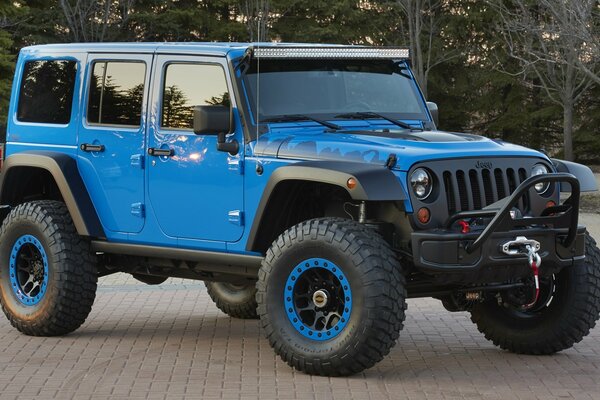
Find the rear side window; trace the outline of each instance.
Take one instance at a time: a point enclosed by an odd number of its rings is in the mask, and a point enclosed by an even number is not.
[[[24,122],[58,124],[66,124],[70,122],[77,65],[75,61],[59,60],[44,60],[42,61],[30,61],[25,63],[19,97],[17,112],[17,120]]]
[[[162,98],[162,113],[161,126],[166,128],[185,129],[193,129],[193,111],[195,106],[206,105],[215,105],[230,106],[230,98],[223,68],[219,65],[199,64],[169,64],[166,69]]]
[[[94,63],[90,86],[87,116],[88,123],[108,125],[140,126],[143,100],[146,69],[145,63],[137,62],[108,61]]]

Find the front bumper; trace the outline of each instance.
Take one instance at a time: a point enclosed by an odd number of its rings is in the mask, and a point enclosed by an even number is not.
[[[414,266],[420,271],[438,277],[445,282],[479,283],[502,282],[530,274],[526,255],[509,256],[502,251],[502,245],[518,236],[525,236],[529,239],[537,240],[541,245],[540,255],[542,259],[541,274],[552,274],[585,258],[585,227],[578,225],[578,214],[580,193],[578,180],[573,175],[564,173],[555,173],[530,177],[518,186],[512,195],[483,210],[460,212],[449,218],[444,228],[414,232],[411,239]],[[572,189],[571,196],[561,205],[546,209],[540,217],[515,217],[511,212],[521,197],[537,184],[544,181],[569,183]],[[477,230],[469,233],[460,233],[453,227],[461,220],[472,224],[478,221],[485,221]]]

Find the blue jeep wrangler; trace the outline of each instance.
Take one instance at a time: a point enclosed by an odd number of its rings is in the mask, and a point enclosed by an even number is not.
[[[36,46],[22,49],[15,74],[0,187],[0,298],[3,310],[14,327],[27,335],[64,335],[76,329],[85,321],[94,301],[98,277],[123,271],[148,284],[159,284],[169,277],[203,280],[217,306],[232,317],[259,319],[272,348],[292,367],[315,375],[350,375],[372,366],[389,353],[403,327],[407,298],[435,297],[450,311],[468,311],[481,333],[501,348],[523,354],[550,354],[570,347],[590,332],[600,314],[600,250],[578,220],[579,192],[597,190],[594,178],[588,167],[549,158],[538,151],[474,135],[438,131],[436,105],[425,101],[410,70],[407,49],[309,45],[216,43],[164,44],[84,44]],[[560,192],[571,193],[561,202]]]

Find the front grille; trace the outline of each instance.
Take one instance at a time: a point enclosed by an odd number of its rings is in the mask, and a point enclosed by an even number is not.
[[[467,170],[447,170],[443,171],[443,189],[446,196],[449,216],[457,212],[462,211],[478,210],[494,203],[499,200],[508,196],[514,192],[517,186],[527,178],[527,172],[525,168],[503,168],[483,169],[476,168]],[[529,200],[526,194],[519,200],[518,207],[525,213],[529,206]]]

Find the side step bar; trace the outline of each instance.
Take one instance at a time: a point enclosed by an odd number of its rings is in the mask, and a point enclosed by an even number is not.
[[[177,260],[192,262],[201,264],[204,270],[218,272],[234,274],[242,276],[255,277],[257,276],[263,257],[259,256],[226,253],[220,252],[204,251],[166,247],[160,247],[134,244],[112,243],[101,241],[92,241],[92,251],[111,254],[135,256],[158,259]]]

